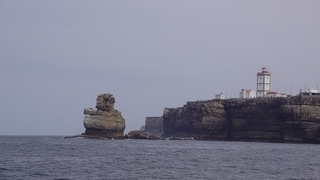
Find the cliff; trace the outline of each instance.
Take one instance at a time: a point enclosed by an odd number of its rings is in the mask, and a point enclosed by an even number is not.
[[[155,133],[162,133],[163,131],[163,118],[161,117],[146,117],[145,122],[145,130],[146,132]]]
[[[295,142],[320,143],[320,98],[307,98],[296,96],[297,97],[277,98],[264,98],[242,99],[212,100],[204,101],[188,102],[183,107],[173,108],[165,108],[163,115],[163,137],[168,137],[172,136],[185,137],[191,136],[196,139],[209,140],[229,140],[252,141],[285,142]]]
[[[85,114],[84,123],[84,127],[86,128],[85,133],[82,134],[88,136],[93,136],[109,138],[124,138],[125,120],[122,116],[120,111],[114,109],[115,98],[114,98],[112,94],[99,94],[96,100],[96,110],[91,108],[84,109],[84,116]]]

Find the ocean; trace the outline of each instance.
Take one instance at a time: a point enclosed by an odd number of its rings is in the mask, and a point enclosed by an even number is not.
[[[65,139],[61,136],[0,136],[0,180],[23,179],[81,180],[94,179],[170,179],[265,179],[320,179],[320,145],[314,144],[263,143],[259,142],[236,142],[214,141],[179,140],[110,140],[75,138]]]

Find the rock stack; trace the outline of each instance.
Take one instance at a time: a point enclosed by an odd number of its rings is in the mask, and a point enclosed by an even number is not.
[[[120,111],[114,109],[115,97],[111,94],[99,94],[96,100],[96,109],[90,108],[84,109],[84,116],[85,114],[84,123],[85,131],[82,135],[86,136],[95,137],[113,138],[117,139],[124,138],[125,120],[122,116]]]

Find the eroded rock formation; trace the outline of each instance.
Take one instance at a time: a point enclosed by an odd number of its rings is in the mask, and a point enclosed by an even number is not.
[[[84,116],[85,114],[84,122],[84,126],[86,129],[84,134],[83,135],[91,136],[95,136],[109,138],[124,138],[125,120],[122,116],[120,111],[114,109],[115,98],[114,98],[112,94],[99,94],[96,100],[96,110],[91,108],[84,109]]]
[[[163,137],[175,136],[180,137],[188,137],[192,136],[196,139],[211,140],[229,140],[252,141],[287,142],[297,142],[320,143],[320,98],[307,98],[296,96],[297,97],[279,98],[264,98],[242,99],[214,100],[204,101],[188,102],[183,107],[175,108],[165,108],[163,115]]]

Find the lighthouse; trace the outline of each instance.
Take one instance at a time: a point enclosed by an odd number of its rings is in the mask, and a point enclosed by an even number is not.
[[[269,72],[268,71],[264,66],[262,69],[262,72],[258,72],[257,75],[257,97],[265,97],[265,94],[268,92],[270,92],[271,86],[271,73]]]

